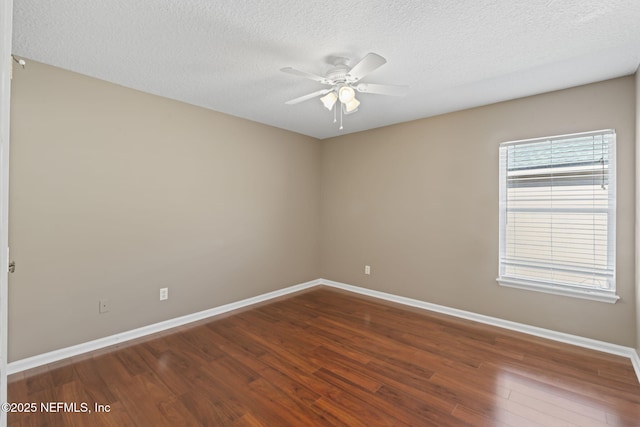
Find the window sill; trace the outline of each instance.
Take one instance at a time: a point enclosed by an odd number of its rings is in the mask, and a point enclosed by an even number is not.
[[[499,277],[495,280],[502,286],[540,292],[590,300],[614,304],[621,298],[613,292],[606,291],[590,290],[586,289],[584,290],[571,288],[567,288],[550,284],[545,284],[533,283],[516,279],[504,278]]]

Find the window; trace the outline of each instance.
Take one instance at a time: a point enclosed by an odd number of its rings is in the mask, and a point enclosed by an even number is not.
[[[501,143],[500,148],[500,218],[499,273],[498,282],[502,285],[615,303],[619,297],[615,293],[615,219],[616,215],[615,188],[615,132],[611,130],[600,131]]]

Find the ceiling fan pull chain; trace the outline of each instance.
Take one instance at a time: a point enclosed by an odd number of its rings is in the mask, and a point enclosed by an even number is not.
[[[343,112],[341,107],[340,110],[340,125],[339,129],[342,130],[343,128]],[[342,104],[339,106],[342,107]]]
[[[333,123],[336,123],[337,121],[337,108],[336,104],[334,104],[333,109],[334,116],[333,119]]]

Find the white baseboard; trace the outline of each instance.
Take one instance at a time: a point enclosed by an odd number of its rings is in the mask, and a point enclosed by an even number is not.
[[[138,328],[102,338],[45,353],[8,363],[7,368],[7,374],[9,375],[64,359],[100,349],[134,339],[139,338],[155,333],[241,308],[313,287],[321,284],[320,279],[307,282],[239,301],[172,319]]]
[[[632,348],[583,337],[542,328],[457,309],[382,292],[324,279],[318,281],[325,285],[405,305],[423,309],[498,327],[573,345],[630,358],[639,381],[640,383],[640,357],[637,351]]]
[[[632,350],[632,354],[630,355],[630,359],[635,371],[637,377],[640,382],[640,353],[636,350]]]
[[[7,371],[9,375],[106,347],[200,320],[282,296],[320,285],[324,285],[401,304],[470,320],[552,340],[629,358],[640,382],[640,356],[636,350],[632,348],[515,322],[409,298],[324,279],[318,279],[210,309],[161,322],[102,338],[12,362],[7,365]]]

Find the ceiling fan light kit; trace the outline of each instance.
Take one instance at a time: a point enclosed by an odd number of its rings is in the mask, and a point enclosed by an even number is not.
[[[282,68],[280,71],[316,81],[321,84],[331,86],[331,89],[320,90],[288,101],[285,104],[292,105],[320,96],[320,101],[326,109],[334,112],[334,122],[336,122],[336,109],[340,108],[340,129],[343,129],[342,122],[342,115],[356,113],[361,102],[356,97],[356,92],[396,96],[402,96],[406,94],[408,86],[400,86],[362,83],[355,85],[360,80],[373,71],[386,63],[386,59],[376,53],[369,53],[353,67],[349,68],[347,58],[338,58],[333,61],[334,68],[328,71],[324,77],[289,67]]]

